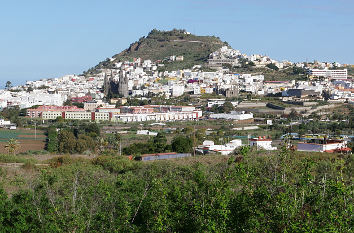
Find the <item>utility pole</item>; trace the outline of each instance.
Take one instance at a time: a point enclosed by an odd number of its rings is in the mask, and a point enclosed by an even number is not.
[[[121,146],[121,142],[122,138],[120,138],[119,143],[120,143],[119,148],[119,155],[121,156],[122,155]]]
[[[36,126],[36,122],[34,122],[35,126],[35,141],[37,139]]]
[[[194,124],[193,137],[193,156],[195,156],[195,122]]]

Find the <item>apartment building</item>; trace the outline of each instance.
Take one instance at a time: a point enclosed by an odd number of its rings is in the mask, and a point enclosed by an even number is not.
[[[62,112],[66,111],[75,112],[85,112],[85,110],[76,106],[60,106],[48,105],[39,106],[39,107],[35,109],[27,109],[26,115],[31,118],[36,118],[41,117],[41,116],[43,112]],[[49,116],[48,113],[46,113],[47,115],[48,116]]]
[[[308,75],[318,77],[323,77],[335,79],[347,79],[348,74],[347,69],[339,70],[320,69],[319,69],[309,69],[307,72]]]

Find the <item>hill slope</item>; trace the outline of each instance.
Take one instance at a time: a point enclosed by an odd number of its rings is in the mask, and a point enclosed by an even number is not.
[[[221,41],[218,37],[212,36],[198,36],[191,34],[187,34],[185,30],[160,31],[155,29],[149,33],[147,37],[143,37],[129,46],[129,48],[113,56],[114,60],[108,59],[99,63],[97,66],[88,70],[87,73],[95,73],[96,69],[107,68],[113,68],[114,63],[121,61],[131,60],[134,58],[140,58],[144,60],[149,59],[153,61],[160,60],[173,55],[178,56],[184,56],[184,60],[179,62],[175,62],[172,64],[166,64],[166,68],[188,68],[194,65],[206,62],[209,54],[227,44],[227,43]]]

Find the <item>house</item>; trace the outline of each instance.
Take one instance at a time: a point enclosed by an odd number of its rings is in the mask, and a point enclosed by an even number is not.
[[[254,138],[250,139],[250,146],[252,147],[256,147],[257,149],[272,150],[276,150],[277,148],[272,146],[272,140],[270,138],[266,138],[266,136],[263,137],[259,136],[258,138]]]
[[[156,136],[159,134],[157,132],[153,132],[148,130],[138,130],[137,133],[137,135],[147,135],[152,136]]]
[[[304,142],[299,142],[298,145],[297,149],[298,151],[317,152],[326,152],[330,153],[337,152],[347,152],[351,151],[351,149],[347,147],[347,142],[344,140],[331,139],[321,138],[312,138],[310,139],[309,139]]]
[[[251,113],[247,113],[244,111],[239,112],[233,111],[232,110],[230,114],[223,113],[217,114],[210,114],[210,118],[213,119],[218,119],[235,120],[241,121],[244,120],[253,120],[253,114]]]
[[[282,94],[282,96],[289,97],[293,97],[302,98],[312,96],[316,97],[321,95],[321,92],[319,91],[314,90],[296,89],[288,89],[287,91],[283,91]]]
[[[62,106],[48,105],[39,106],[39,107],[35,109],[27,109],[27,116],[31,118],[35,118],[40,117],[42,116],[43,112],[61,112],[65,111],[78,112],[85,112],[85,109],[81,108],[79,108],[76,106]]]
[[[308,75],[318,77],[327,77],[335,79],[347,79],[348,75],[348,73],[347,69],[339,70],[330,70],[326,68],[324,69],[309,69],[307,72]]]
[[[101,106],[105,106],[105,102],[104,104],[102,100],[98,100],[96,101],[88,101],[84,103],[84,110],[87,111],[93,111],[97,108]]]
[[[4,127],[12,125],[11,124],[11,122],[9,121],[5,121],[4,119],[0,119],[0,127]]]
[[[199,151],[202,151],[203,153],[207,153],[211,151],[220,153],[223,155],[227,155],[231,153],[237,148],[241,146],[242,146],[242,141],[239,139],[235,139],[224,145],[215,145],[213,141],[207,140],[204,141],[202,145],[198,146]]]
[[[215,105],[219,106],[223,105],[226,101],[225,99],[210,99],[209,98],[207,107],[210,108],[214,106]]]

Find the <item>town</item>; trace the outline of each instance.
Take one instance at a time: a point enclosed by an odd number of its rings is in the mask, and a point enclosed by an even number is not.
[[[110,232],[153,233],[308,232],[353,232],[354,116],[354,66],[353,47],[354,1],[274,1],[205,1],[189,0],[167,1],[3,1],[1,5],[0,70],[0,232]]]
[[[256,149],[276,150],[284,139],[292,139],[291,133],[296,133],[297,136],[293,147],[300,151],[331,152],[351,152],[352,132],[344,130],[340,132],[289,132],[286,128],[274,130],[274,124],[285,124],[284,117],[295,116],[287,125],[291,126],[304,124],[315,117],[328,124],[332,122],[328,117],[335,110],[345,106],[352,111],[354,100],[354,86],[352,80],[352,75],[348,75],[348,69],[352,70],[353,66],[336,63],[316,62],[293,63],[288,61],[279,62],[266,56],[258,55],[249,56],[227,46],[224,46],[210,54],[206,65],[195,65],[191,68],[172,71],[161,71],[165,64],[182,62],[185,57],[171,54],[162,61],[143,60],[137,57],[130,61],[116,61],[111,57],[112,68],[97,69],[96,74],[84,75],[68,75],[58,78],[27,81],[25,85],[12,87],[11,82],[7,83],[6,89],[0,91],[0,105],[2,109],[17,108],[24,111],[25,119],[41,120],[36,124],[48,125],[56,121],[89,121],[104,125],[108,124],[113,128],[110,132],[129,133],[125,131],[114,130],[114,124],[144,123],[157,122],[168,122],[172,125],[177,122],[206,122],[204,130],[208,131],[208,125],[213,125],[215,121],[223,120],[235,130],[226,137],[239,137],[244,139],[234,139],[223,145],[217,145],[218,141],[210,141],[206,135],[198,148],[194,141],[193,150],[201,154],[210,153],[230,154],[243,145],[255,146]],[[267,80],[265,77],[269,71],[275,72],[280,70],[291,70],[296,77],[292,80]],[[259,68],[262,72],[240,73],[234,71],[244,66]],[[16,124],[7,120],[0,120],[1,126],[16,131]],[[263,133],[265,128],[272,128],[273,132]],[[146,135],[156,135],[157,133],[146,131]],[[352,119],[341,117],[350,124]],[[273,143],[270,136],[276,136]]]

